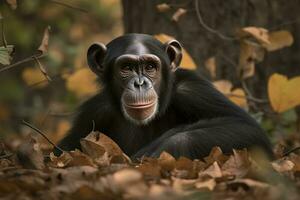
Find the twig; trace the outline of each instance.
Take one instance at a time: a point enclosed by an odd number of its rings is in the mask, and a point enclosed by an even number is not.
[[[86,13],[88,13],[88,10],[78,7],[71,5],[68,4],[60,1],[54,0],[50,0],[50,2],[56,4],[69,8],[80,11]]]
[[[288,156],[289,154],[294,152],[300,150],[300,146],[298,147],[296,147],[284,153],[282,157]]]
[[[0,73],[8,70],[14,67],[22,64],[27,62],[34,61],[36,57],[36,59],[38,59],[46,56],[48,54],[42,54],[40,55],[33,55],[29,57],[22,60],[16,62],[10,65],[4,67],[0,69]]]
[[[66,151],[63,150],[52,142],[43,132],[42,134],[42,131],[32,125],[27,122],[23,120],[22,123],[23,124],[27,126],[35,131],[41,135],[55,148],[62,152],[62,153]]]
[[[195,8],[197,17],[199,22],[202,26],[205,29],[209,32],[215,34],[222,39],[226,40],[231,41],[237,40],[237,38],[226,36],[221,33],[218,31],[208,26],[204,21],[202,16],[201,15],[199,8],[199,0],[195,0]]]
[[[241,82],[242,86],[246,93],[249,97],[254,98],[252,94],[248,88],[246,83],[245,80],[242,79]]]

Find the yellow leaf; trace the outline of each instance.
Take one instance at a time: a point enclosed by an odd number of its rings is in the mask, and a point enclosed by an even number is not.
[[[271,104],[274,111],[281,113],[298,105],[300,105],[300,95],[299,91],[300,81],[300,76],[288,80],[286,76],[275,73],[269,78],[268,85],[268,93]]]
[[[196,64],[195,63],[191,57],[184,48],[182,51],[183,56],[182,59],[180,66],[180,67],[184,69],[188,69],[193,70],[197,68]],[[164,43],[170,40],[175,39],[173,37],[165,34],[157,34],[159,35],[154,35],[154,37],[163,43]]]
[[[246,95],[243,89],[239,88],[237,88],[233,90],[232,89],[233,86],[231,82],[227,80],[219,80],[214,82],[213,83],[213,84],[216,88],[218,90],[226,96],[234,103],[239,106],[246,109],[247,105]]]
[[[229,95],[229,99],[237,105],[243,108],[246,108],[247,106],[247,102],[245,93],[243,89],[239,88],[236,89],[232,91],[230,97]]]
[[[22,78],[28,86],[35,85],[35,87],[40,88],[41,88],[45,87],[48,83],[48,82],[45,77],[39,69],[35,67],[30,67],[32,68],[26,68],[22,73]]]
[[[66,78],[66,85],[67,89],[75,93],[77,95],[75,96],[82,97],[92,95],[96,93],[98,89],[98,87],[96,83],[96,80],[97,76],[87,68],[82,69],[78,70],[71,75]]]
[[[280,31],[272,32],[269,34],[270,44],[265,45],[265,48],[269,51],[273,51],[287,47],[292,45],[294,41],[292,34],[290,32],[286,31],[282,30],[284,31]]]
[[[227,80],[220,80],[213,82],[213,84],[216,88],[218,90],[222,93],[224,94],[228,94],[230,93],[233,86],[231,82]]]

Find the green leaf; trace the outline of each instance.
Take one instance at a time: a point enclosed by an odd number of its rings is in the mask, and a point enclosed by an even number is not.
[[[0,49],[0,63],[4,65],[9,65],[10,63],[12,58],[11,55],[13,51],[14,47],[13,45],[8,45],[7,47],[1,46]]]

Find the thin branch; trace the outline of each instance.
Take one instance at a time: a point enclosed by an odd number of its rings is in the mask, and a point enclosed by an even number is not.
[[[34,61],[36,59],[38,59],[46,56],[48,54],[40,54],[42,55],[38,54],[40,55],[33,55],[29,57],[22,60],[16,62],[10,65],[4,67],[0,69],[0,73],[8,70],[19,65],[23,64],[27,62]]]
[[[212,28],[207,25],[204,21],[199,9],[199,0],[195,0],[195,8],[197,16],[199,22],[202,26],[205,29],[209,32],[214,34],[218,36],[220,38],[225,40],[232,41],[237,40],[237,38],[227,36]]]
[[[66,151],[63,150],[52,142],[42,131],[32,125],[27,122],[23,120],[22,123],[23,124],[27,126],[35,131],[45,138],[52,146],[62,152],[62,153]]]
[[[284,153],[282,157],[288,156],[289,154],[294,152],[300,150],[300,146],[295,148],[294,148]]]
[[[69,8],[80,11],[81,12],[88,13],[88,10],[75,6],[59,1],[55,0],[50,0],[50,2],[56,4]]]

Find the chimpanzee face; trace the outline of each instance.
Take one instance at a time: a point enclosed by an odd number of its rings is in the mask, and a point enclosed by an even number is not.
[[[162,77],[163,68],[170,72],[175,71],[181,59],[181,46],[177,41],[173,40],[165,44],[162,44],[150,36],[147,36],[148,38],[141,34],[130,34],[131,37],[123,36],[116,39],[111,42],[106,46],[102,44],[94,44],[89,48],[88,55],[88,61],[91,68],[95,73],[99,75],[110,68],[110,73],[106,75],[112,78],[111,85],[106,86],[113,88],[119,101],[121,110],[125,118],[138,125],[145,124],[154,119],[158,112],[159,106],[160,83],[163,82]]]

